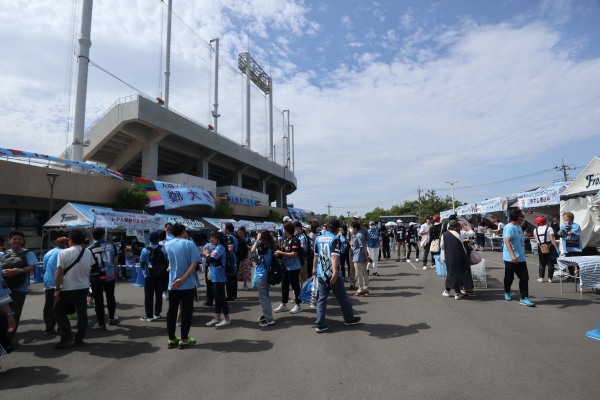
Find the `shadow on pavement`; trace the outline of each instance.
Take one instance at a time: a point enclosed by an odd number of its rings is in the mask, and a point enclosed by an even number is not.
[[[374,324],[360,323],[357,325],[349,327],[344,326],[341,322],[337,321],[333,322],[329,325],[333,328],[323,334],[338,332],[342,330],[358,330],[367,332],[371,336],[381,339],[391,339],[419,333],[421,330],[430,329],[431,327],[426,323],[419,323],[406,326],[387,324]]]
[[[28,367],[21,367],[9,369],[5,371],[0,371],[0,379],[2,383],[0,386],[0,391],[28,387],[35,385],[62,383],[68,379],[68,375],[59,373],[60,369],[44,366],[30,366]]]
[[[273,349],[273,342],[266,340],[251,340],[237,339],[230,342],[204,343],[200,343],[188,349],[192,350],[199,349],[204,349],[222,353],[250,353],[267,351]]]

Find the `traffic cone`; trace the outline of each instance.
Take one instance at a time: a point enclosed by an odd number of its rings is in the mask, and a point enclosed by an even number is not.
[[[596,330],[588,331],[586,334],[587,337],[597,340],[600,340],[600,317],[598,323],[598,327]]]
[[[132,273],[136,274],[135,280],[136,278],[136,283],[131,286],[134,287],[143,287],[144,285],[144,277],[143,272],[139,264],[138,264],[133,268],[132,269]]]

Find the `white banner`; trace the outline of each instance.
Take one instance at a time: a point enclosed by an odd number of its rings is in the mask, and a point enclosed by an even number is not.
[[[477,212],[475,204],[468,204],[470,205],[465,205],[457,207],[456,208],[456,214],[459,215],[463,216],[467,215],[471,215]]]
[[[439,213],[440,215],[441,220],[448,219],[449,216],[453,214],[453,210],[447,210]]]
[[[95,214],[94,223],[94,227],[99,228],[118,229],[141,230],[162,230],[167,220],[166,218],[153,216],[144,214],[139,214],[111,211],[96,210]]]
[[[541,190],[530,192],[523,193],[518,196],[518,205],[520,209],[529,208],[533,208],[560,204],[560,196],[561,192],[565,190],[565,186],[560,187],[552,187]]]
[[[495,198],[483,201],[477,205],[477,213],[481,214],[485,214],[493,212],[504,211],[506,210],[506,203],[507,205],[506,198],[497,197],[499,198]]]

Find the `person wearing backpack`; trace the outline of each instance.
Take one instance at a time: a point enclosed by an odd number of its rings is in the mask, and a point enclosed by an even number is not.
[[[206,326],[224,327],[230,325],[231,321],[229,317],[229,309],[227,299],[225,295],[225,286],[228,279],[225,271],[226,267],[227,238],[219,232],[213,232],[210,238],[210,242],[215,246],[212,251],[204,249],[207,264],[209,265],[215,303],[215,315],[213,319],[206,324]],[[223,319],[220,318],[223,314]]]
[[[300,283],[299,276],[301,268],[301,263],[298,257],[301,248],[301,244],[299,240],[294,234],[295,228],[292,222],[286,221],[283,225],[284,239],[282,243],[282,250],[275,251],[275,256],[281,259],[286,269],[282,282],[282,298],[280,306],[273,311],[277,313],[289,311],[287,305],[289,299],[289,287],[291,285],[295,295],[295,305],[289,312],[293,314],[302,312],[300,296]]]
[[[145,322],[149,322],[161,318],[162,306],[162,293],[167,289],[168,281],[168,259],[164,248],[158,243],[160,239],[160,233],[157,231],[152,231],[149,236],[150,245],[142,250],[140,258],[140,263],[144,276],[144,292],[145,298],[144,302],[145,310],[145,315],[139,319]]]
[[[116,250],[113,244],[104,241],[105,231],[103,228],[98,228],[93,231],[92,235],[94,240],[93,244],[89,247],[96,261],[104,273],[104,275],[91,282],[91,287],[94,299],[95,307],[95,311],[98,322],[90,328],[93,330],[106,330],[106,326],[105,321],[106,317],[104,305],[104,295],[106,295],[106,303],[108,311],[109,320],[108,321],[109,325],[116,325],[120,322],[119,317],[115,315],[116,310],[115,287],[115,282],[118,272],[118,259]]]
[[[55,287],[55,276],[58,259],[58,255],[62,250],[67,248],[69,244],[69,239],[66,237],[60,237],[55,240],[55,247],[46,253],[43,258],[44,276],[43,281],[45,296],[45,301],[43,311],[43,317],[45,325],[44,335],[51,335],[56,333],[55,327],[56,323],[54,316],[53,308],[55,299],[54,297]]]
[[[257,238],[251,249],[251,253],[257,254],[258,259],[255,270],[255,276],[254,280],[257,286],[259,299],[262,310],[262,314],[258,320],[260,327],[267,327],[275,324],[269,291],[268,274],[273,257],[273,253],[276,249],[276,245],[270,233],[266,230],[263,230],[258,233]]]
[[[3,284],[4,287],[10,289],[10,294],[12,301],[11,307],[13,312],[16,325],[12,332],[9,333],[9,337],[13,339],[18,328],[22,311],[29,290],[30,278],[30,272],[34,270],[37,263],[37,258],[35,254],[23,247],[25,244],[25,236],[23,232],[19,231],[11,231],[8,237],[8,241],[10,248],[6,250],[0,260],[0,264],[2,268]]]
[[[547,225],[546,217],[540,216],[533,221],[538,226],[534,231],[534,236],[538,246],[539,268],[539,275],[538,282],[543,282],[546,268],[546,265],[548,268],[548,275],[547,283],[553,283],[554,267],[554,260],[558,246],[553,229]]]
[[[235,265],[235,271],[226,271],[227,279],[226,288],[227,300],[232,301],[237,299],[237,291],[238,287],[237,278],[237,255],[239,247],[239,241],[237,235],[234,233],[235,229],[233,223],[227,223],[223,230],[227,240],[227,245],[225,248],[228,253],[225,257],[230,257],[234,254],[235,259],[233,262]],[[228,261],[226,258],[226,262]]]
[[[238,238],[238,251],[237,255],[238,263],[238,268],[237,279],[243,281],[243,290],[248,291],[248,285],[251,281],[252,263],[249,250],[250,248],[249,239],[246,230],[244,226],[240,226],[237,232]]]

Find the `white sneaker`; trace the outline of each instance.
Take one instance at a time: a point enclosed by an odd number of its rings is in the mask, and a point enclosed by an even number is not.
[[[215,326],[221,322],[221,320],[219,319],[213,319],[207,323],[206,322],[206,326],[210,327]]]
[[[417,258],[416,257],[415,262],[418,262],[420,260]]]
[[[423,266],[423,269],[426,270],[427,268],[427,266]]]
[[[543,278],[538,278],[537,281],[539,282],[543,282]]]
[[[276,313],[287,312],[288,310],[287,305],[283,304],[282,304],[273,311]]]
[[[552,279],[548,279],[547,282],[549,283],[553,283],[553,280]]]
[[[295,314],[299,313],[303,311],[301,307],[299,305],[295,305],[291,311],[290,312],[291,314]]]
[[[223,327],[227,326],[231,324],[231,320],[228,320],[224,319],[215,325],[215,327]]]
[[[463,297],[462,296],[460,293],[456,293],[458,294],[455,294],[454,298],[455,300],[459,300]]]
[[[442,296],[446,297],[450,297],[450,292],[446,290],[444,290],[442,294]]]

